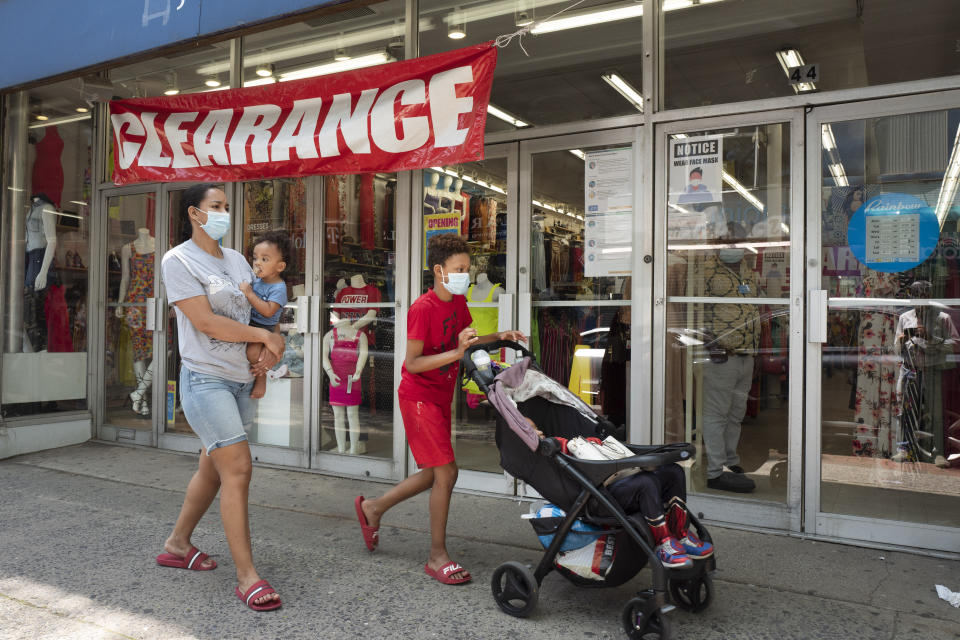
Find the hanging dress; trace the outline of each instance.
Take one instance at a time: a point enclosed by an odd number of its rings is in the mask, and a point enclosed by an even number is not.
[[[146,299],[154,296],[154,253],[139,254],[131,242],[130,273],[130,281],[124,302],[135,306],[126,306],[125,313],[126,322],[130,337],[134,361],[152,359],[152,332],[146,328]]]

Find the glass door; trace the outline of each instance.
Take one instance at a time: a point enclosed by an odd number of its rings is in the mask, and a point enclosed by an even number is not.
[[[483,161],[430,168],[422,172],[414,202],[420,202],[413,241],[420,259],[412,266],[412,277],[417,286],[413,299],[434,286],[432,268],[427,263],[427,243],[434,234],[453,233],[468,241],[471,256],[470,287],[466,295],[475,330],[482,335],[513,327],[516,317],[514,309],[516,285],[516,210],[517,144],[487,146]],[[460,470],[457,487],[492,492],[514,494],[514,480],[503,475],[494,438],[494,413],[475,383],[457,385],[452,412],[452,440],[457,463]]]
[[[404,455],[396,431],[395,391],[399,376],[398,343],[402,345],[402,332],[398,325],[405,299],[406,272],[397,266],[409,264],[406,244],[408,217],[400,203],[410,201],[400,193],[409,186],[409,175],[393,173],[370,173],[354,175],[330,175],[316,181],[316,228],[313,239],[318,265],[312,276],[318,294],[311,299],[310,330],[315,336],[315,356],[312,414],[317,416],[312,449],[314,467],[349,475],[399,479]]]
[[[519,328],[530,336],[530,348],[545,373],[571,391],[618,428],[617,438],[625,442],[644,442],[649,436],[648,387],[641,366],[649,361],[631,358],[633,330],[645,316],[646,304],[635,297],[646,276],[641,257],[649,240],[639,220],[642,169],[637,150],[642,129],[627,129],[523,142],[520,151],[520,205]],[[523,486],[523,491],[532,495],[532,489]]]
[[[155,358],[156,292],[159,281],[157,253],[163,247],[157,243],[157,189],[137,187],[108,191],[102,195],[105,214],[105,255],[106,270],[104,318],[104,359],[102,365],[102,409],[101,438],[156,445],[154,418],[156,412],[154,386],[158,364],[163,358]]]
[[[659,244],[655,284],[654,411],[665,442],[695,442],[698,452],[687,472],[689,502],[712,519],[767,527],[800,530],[800,493],[802,360],[788,357],[802,345],[802,217],[792,213],[801,210],[802,161],[798,112],[777,113],[672,124],[657,131],[656,212]]]
[[[808,196],[810,330],[808,336],[807,411],[812,423],[808,433],[807,499],[809,528],[822,535],[914,547],[928,551],[960,551],[960,310],[960,203],[956,199],[960,162],[960,95],[955,93],[818,109],[808,121]]]

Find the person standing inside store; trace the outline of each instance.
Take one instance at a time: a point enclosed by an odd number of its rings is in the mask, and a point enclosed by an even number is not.
[[[424,573],[444,584],[462,584],[471,580],[470,573],[449,557],[445,542],[447,521],[451,496],[458,474],[451,439],[451,407],[459,371],[459,362],[469,346],[501,340],[527,341],[522,333],[512,330],[480,336],[470,325],[472,321],[465,296],[469,287],[470,254],[466,241],[456,234],[440,234],[429,238],[427,258],[434,275],[434,286],[411,305],[407,321],[407,344],[401,382],[398,389],[399,405],[409,446],[420,471],[399,483],[378,499],[369,499],[359,496],[355,499],[355,508],[367,549],[374,552],[379,541],[379,525],[384,513],[401,502],[429,489],[431,546]]]
[[[713,489],[742,493],[753,492],[756,483],[747,477],[740,463],[738,452],[742,421],[746,413],[748,398],[754,374],[754,362],[759,342],[760,316],[756,304],[704,304],[705,325],[712,338],[709,344],[709,360],[704,363],[702,420],[704,446],[707,457],[707,487]],[[705,256],[702,268],[704,295],[711,297],[740,298],[759,297],[759,276],[744,257],[745,248],[728,246],[717,250],[716,254]],[[738,223],[728,223],[727,235],[721,240],[729,245],[741,242],[746,238],[745,228]]]
[[[200,571],[214,569],[217,564],[190,543],[194,529],[221,488],[220,506],[224,529],[237,572],[236,594],[249,608],[260,611],[279,609],[282,601],[266,580],[261,580],[253,565],[248,514],[248,497],[252,465],[246,430],[252,423],[255,405],[250,395],[255,375],[262,375],[282,357],[285,345],[282,336],[266,329],[248,326],[252,307],[239,286],[254,279],[251,267],[240,253],[218,244],[230,229],[230,217],[224,192],[213,184],[197,184],[185,190],[181,200],[182,224],[192,231],[191,237],[168,252],[162,260],[162,276],[168,301],[175,306],[182,367],[179,378],[181,403],[186,419],[203,444],[199,465],[188,486],[183,506],[173,530],[164,545],[166,552],[157,557],[159,565]],[[247,362],[246,350],[248,342],[264,344],[260,361],[252,365]]]

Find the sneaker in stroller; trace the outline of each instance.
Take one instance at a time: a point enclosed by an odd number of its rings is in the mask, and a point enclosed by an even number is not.
[[[606,487],[614,476],[633,473],[638,469],[652,469],[691,458],[696,450],[690,443],[645,446],[627,445],[633,456],[610,460],[590,460],[573,457],[563,451],[562,441],[550,435],[606,437],[615,427],[598,416],[574,394],[545,375],[537,366],[531,353],[515,342],[497,342],[470,348],[463,358],[463,375],[475,381],[497,413],[496,440],[504,470],[531,486],[564,513],[560,517],[532,519],[539,537],[550,541],[539,564],[532,569],[518,562],[507,562],[497,567],[492,577],[492,595],[503,612],[518,617],[527,617],[537,605],[539,587],[546,575],[555,570],[577,586],[612,587],[626,583],[648,563],[652,571],[652,588],[637,593],[623,608],[622,623],[628,638],[658,638],[663,640],[671,638],[667,592],[677,607],[694,613],[706,610],[713,598],[712,572],[717,568],[714,555],[692,558],[683,568],[667,568],[656,553],[654,539],[645,519],[639,514],[628,515]],[[585,530],[599,531],[605,542],[599,552],[609,556],[600,575],[582,576],[557,562],[567,536],[583,536]],[[512,349],[523,355],[515,364],[498,372],[491,367],[485,352],[503,348]],[[702,542],[711,543],[711,535],[692,513],[685,513],[689,524]],[[528,418],[546,435],[541,440]]]

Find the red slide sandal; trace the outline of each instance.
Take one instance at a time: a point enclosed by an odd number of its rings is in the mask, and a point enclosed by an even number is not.
[[[200,551],[195,547],[191,547],[186,556],[182,557],[169,553],[165,553],[161,554],[156,557],[157,564],[166,567],[185,569],[197,571],[206,571],[215,569],[217,565],[214,560],[210,566],[203,566],[203,564],[210,556]]]

